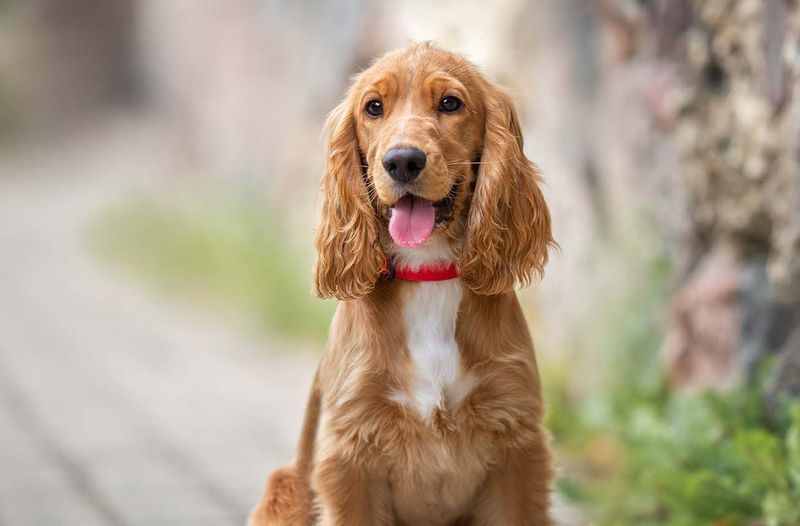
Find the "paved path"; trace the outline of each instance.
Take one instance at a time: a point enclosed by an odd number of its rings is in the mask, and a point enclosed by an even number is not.
[[[131,142],[131,132],[123,126],[90,134],[76,144],[47,147],[45,156],[37,151],[0,159],[0,526],[189,525],[240,525],[257,497],[267,472],[291,457],[316,356],[311,352],[297,352],[243,335],[174,303],[164,302],[117,277],[87,256],[83,234],[86,222],[97,208],[138,178],[146,180],[159,170],[154,141]]]
[[[92,130],[65,144],[54,143],[9,157],[0,151],[0,526],[242,525],[269,471],[291,458],[317,357],[314,351],[246,337],[228,323],[143,291],[141,286],[122,279],[87,255],[85,227],[99,207],[136,187],[151,184],[159,189],[182,172],[164,153],[170,149],[156,128],[123,122]],[[557,512],[564,526],[584,523],[557,499]]]

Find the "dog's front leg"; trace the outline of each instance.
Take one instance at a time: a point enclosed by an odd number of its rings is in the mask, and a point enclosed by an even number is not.
[[[550,485],[553,472],[546,444],[543,439],[525,448],[509,448],[499,463],[493,467],[478,497],[473,513],[475,526],[496,526],[503,525],[530,526],[552,526],[553,522],[550,515]]]
[[[385,480],[380,480],[368,473],[366,469],[338,456],[321,459],[314,473],[314,486],[317,491],[321,526],[387,526],[393,524],[392,511],[388,485]]]

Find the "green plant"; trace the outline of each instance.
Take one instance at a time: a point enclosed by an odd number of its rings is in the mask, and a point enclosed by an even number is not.
[[[612,278],[622,276],[608,287],[615,293],[601,297],[602,309],[593,310],[578,343],[585,358],[592,360],[593,370],[608,371],[607,380],[582,391],[573,384],[585,381],[557,368],[545,372],[550,427],[555,435],[563,474],[557,485],[560,492],[583,510],[583,514],[595,524],[606,526],[698,526],[800,526],[800,405],[786,407],[779,418],[767,418],[756,386],[723,393],[671,393],[666,387],[659,354],[662,337],[659,322],[666,305],[670,267],[661,254],[635,241],[649,236],[636,235],[629,242],[591,254],[592,269],[615,268]]]
[[[602,525],[662,525],[681,526],[708,524],[731,526],[763,524],[770,526],[797,526],[800,522],[800,405],[793,406],[777,426],[771,426],[764,422],[758,396],[752,390],[742,389],[724,394],[675,394],[660,404],[644,401],[631,407],[625,416],[617,415],[603,425],[586,429],[588,447],[592,447],[592,436],[603,436],[617,445],[619,462],[611,472],[589,474],[581,479],[571,479],[561,485],[566,494],[585,507],[588,515]]]

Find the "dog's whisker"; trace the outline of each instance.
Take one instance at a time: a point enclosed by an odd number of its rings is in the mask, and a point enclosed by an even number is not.
[[[436,145],[439,145],[444,139],[449,138],[445,135],[434,141]]]
[[[449,166],[456,165],[472,165],[493,164],[504,163],[509,161],[513,161],[518,162],[515,156],[509,156],[509,157],[501,159],[490,161],[483,160],[479,161],[449,161],[444,163]]]

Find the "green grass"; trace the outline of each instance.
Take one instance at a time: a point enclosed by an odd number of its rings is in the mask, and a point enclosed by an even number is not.
[[[219,301],[255,318],[258,323],[282,335],[320,341],[324,339],[334,306],[333,302],[316,299],[311,292],[311,261],[292,244],[283,224],[262,205],[233,197],[184,199],[179,202],[166,201],[147,194],[126,199],[102,211],[94,221],[90,233],[92,245],[104,259],[131,272],[136,276],[162,291],[181,297]]]

